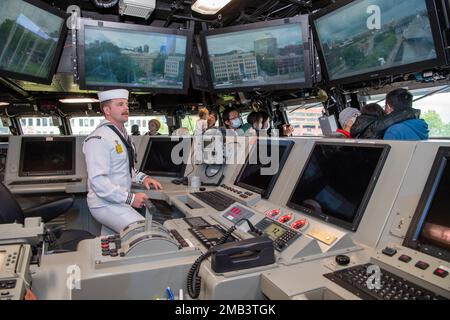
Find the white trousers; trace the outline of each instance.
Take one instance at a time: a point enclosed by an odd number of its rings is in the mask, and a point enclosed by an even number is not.
[[[90,211],[93,217],[100,223],[110,229],[118,233],[122,231],[123,228],[134,222],[145,220],[146,219],[129,205],[123,204],[117,204],[104,207],[96,208],[90,208]]]

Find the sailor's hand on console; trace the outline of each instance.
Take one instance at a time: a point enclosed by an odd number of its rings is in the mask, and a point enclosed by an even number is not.
[[[131,206],[135,208],[139,208],[143,207],[145,201],[149,199],[149,197],[144,193],[138,193],[134,194],[134,199],[131,205]]]
[[[147,189],[148,191],[152,185],[154,189],[157,190],[163,190],[161,183],[156,180],[149,177],[146,177],[143,182],[144,185]]]

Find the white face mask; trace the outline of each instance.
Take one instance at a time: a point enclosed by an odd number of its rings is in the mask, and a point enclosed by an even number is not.
[[[258,123],[255,128],[255,129],[259,131],[260,130],[262,129],[262,124],[260,123]]]

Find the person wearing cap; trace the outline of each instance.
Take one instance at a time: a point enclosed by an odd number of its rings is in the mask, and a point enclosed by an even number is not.
[[[122,89],[115,89],[98,93],[101,109],[105,118],[89,136],[84,140],[83,145],[88,175],[88,191],[87,200],[90,211],[94,218],[102,224],[102,234],[108,234],[112,231],[119,232],[130,224],[145,219],[133,208],[140,209],[149,197],[144,193],[131,193],[131,186],[132,182],[143,184],[148,190],[152,186],[157,190],[162,188],[160,183],[134,168],[136,160],[135,147],[127,133],[124,125],[128,120],[129,113],[128,104],[129,91]]]
[[[357,117],[361,115],[361,113],[358,109],[349,107],[347,107],[339,113],[339,122],[342,128],[337,130],[337,133],[346,138],[351,138],[350,131]]]

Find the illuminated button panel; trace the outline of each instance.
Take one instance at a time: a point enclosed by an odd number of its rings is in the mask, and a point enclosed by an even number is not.
[[[281,223],[284,224],[289,225],[292,229],[301,231],[305,230],[308,226],[308,221],[306,218],[302,217],[296,217],[296,215],[292,213],[283,213],[281,209],[272,209],[265,212],[265,216],[271,219],[276,220]]]
[[[222,216],[226,219],[234,223],[235,223],[243,219],[250,219],[254,214],[255,213],[238,204],[235,204],[232,206],[223,213]],[[237,225],[239,225],[243,222],[241,222]]]

